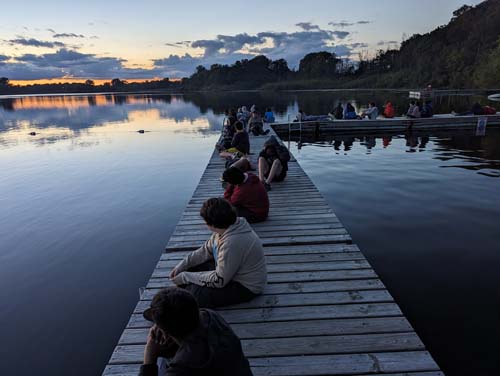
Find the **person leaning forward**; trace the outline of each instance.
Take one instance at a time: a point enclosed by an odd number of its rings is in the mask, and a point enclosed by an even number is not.
[[[153,298],[150,308],[144,311],[143,315],[145,319],[153,323],[144,352],[144,360],[140,370],[140,376],[191,376],[204,375],[231,376],[235,375],[252,376],[249,364],[243,353],[240,340],[220,315],[213,311],[199,308],[195,299],[188,291],[174,287],[170,287],[159,291]]]
[[[187,255],[170,273],[170,279],[178,286],[185,288],[193,294],[201,307],[212,308],[245,302],[262,293],[267,280],[267,272],[263,248],[260,239],[248,223],[245,218],[238,218],[235,210],[229,202],[222,198],[211,198],[204,202],[200,214],[213,234],[199,249]]]

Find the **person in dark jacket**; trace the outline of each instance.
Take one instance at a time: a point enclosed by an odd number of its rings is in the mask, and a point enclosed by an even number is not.
[[[275,181],[279,182],[285,179],[288,168],[287,163],[289,159],[288,151],[286,151],[287,158],[286,160],[282,154],[280,156],[281,146],[275,137],[271,136],[265,143],[262,151],[260,152],[258,162],[259,178],[263,183],[267,191],[271,190],[271,182]]]
[[[432,101],[428,100],[427,100],[424,105],[421,112],[421,117],[424,118],[428,118],[433,117],[434,113],[432,103]]]
[[[244,376],[253,376],[248,361],[243,353],[240,340],[220,315],[213,311],[199,308],[195,298],[187,291],[179,288],[171,287],[159,291],[154,297],[149,308],[142,313],[145,319],[154,323],[150,330],[144,352],[144,360],[140,370],[140,376],[158,376],[159,372],[157,364],[160,357],[167,365],[166,372],[161,376],[196,376],[206,375],[229,376],[239,375]]]
[[[242,156],[250,154],[250,147],[249,136],[244,127],[242,122],[237,121],[234,126],[235,126],[236,133],[234,135],[231,143],[231,147],[220,153],[220,156],[225,158],[232,157],[234,153],[238,153]]]
[[[230,167],[223,172],[222,181],[229,183],[224,193],[224,198],[230,202],[237,211],[238,217],[245,217],[249,223],[256,223],[266,220],[269,210],[269,201],[267,192],[264,186],[258,177],[251,173],[245,173],[235,167]]]

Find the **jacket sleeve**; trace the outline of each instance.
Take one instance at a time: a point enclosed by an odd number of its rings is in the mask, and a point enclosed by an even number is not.
[[[224,193],[224,198],[230,202],[231,202],[231,198],[233,194],[234,190],[234,185],[229,184]]]
[[[226,245],[223,243],[218,251],[218,258],[216,268],[215,270],[203,272],[183,272],[182,277],[185,283],[191,283],[205,287],[218,288],[223,288],[231,281],[241,265],[243,252],[240,252],[239,249],[227,249]]]
[[[214,235],[212,235],[204,244],[203,246],[187,255],[175,268],[180,272],[185,271],[192,267],[197,266],[209,260],[213,259],[212,249],[214,240]]]
[[[235,186],[234,188],[230,199],[230,203],[234,206],[242,206],[243,202],[243,196],[240,189],[237,189]]]

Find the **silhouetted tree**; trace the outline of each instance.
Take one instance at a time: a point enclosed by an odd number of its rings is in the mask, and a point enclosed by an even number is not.
[[[324,51],[320,52],[307,54],[299,63],[299,75],[306,78],[321,78],[330,77],[334,76],[337,72],[337,65],[340,61],[335,54]]]
[[[85,81],[85,85],[90,86],[94,86],[95,84],[93,80],[88,79],[88,80]]]
[[[0,86],[9,86],[9,82],[10,82],[9,78],[5,77],[0,77]]]

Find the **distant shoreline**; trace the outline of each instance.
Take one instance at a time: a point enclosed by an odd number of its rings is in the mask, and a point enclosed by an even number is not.
[[[397,89],[379,88],[358,88],[326,89],[322,88],[320,89],[305,89],[273,90],[251,89],[215,90],[193,90],[179,91],[157,90],[131,91],[114,91],[92,92],[79,92],[41,93],[11,94],[4,94],[0,95],[0,99],[12,99],[28,97],[57,96],[87,96],[110,95],[128,95],[141,94],[164,95],[173,95],[180,96],[193,93],[204,94],[217,92],[236,93],[281,92],[291,93],[296,92],[360,92],[387,92],[402,93],[412,91],[418,91],[422,88],[401,88]],[[498,93],[500,93],[500,89],[439,89],[432,91],[437,95],[467,95],[484,94],[488,95]]]

